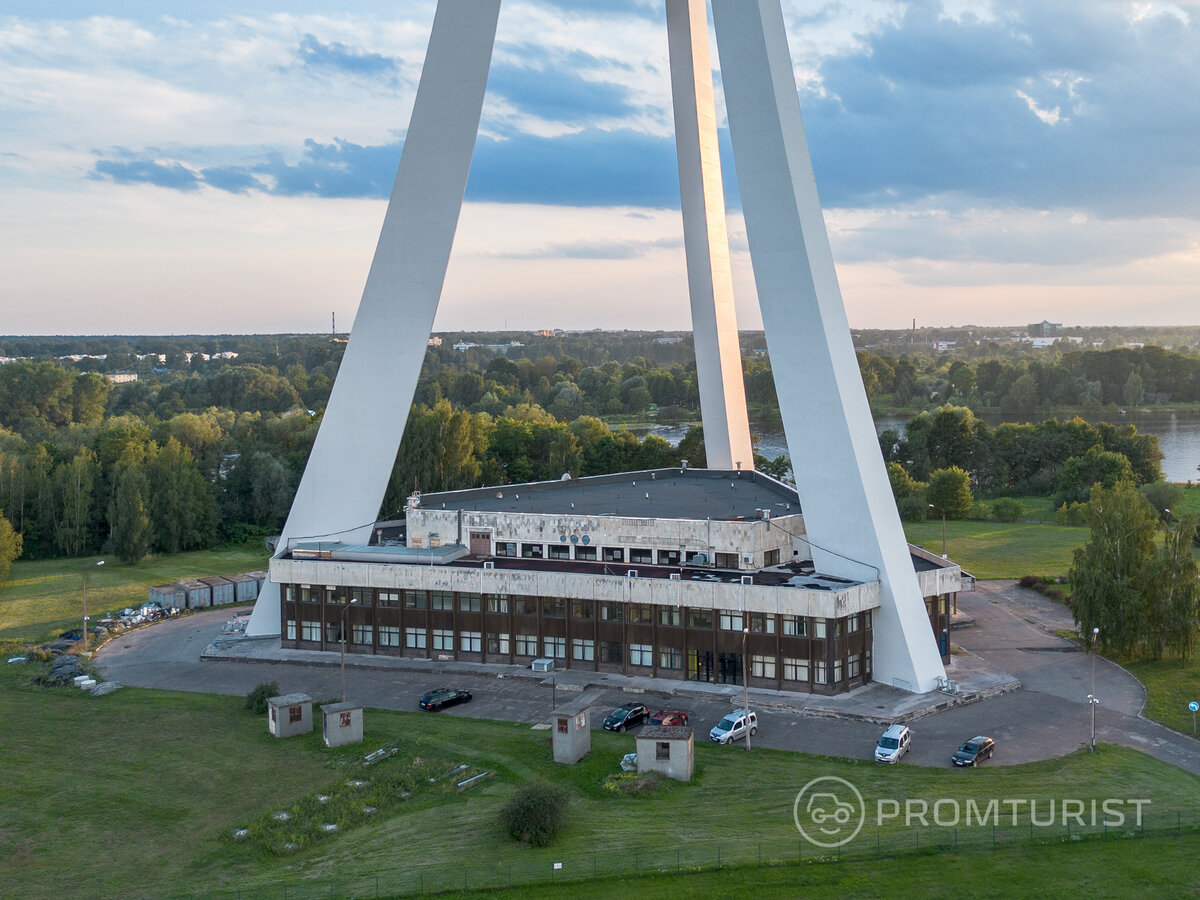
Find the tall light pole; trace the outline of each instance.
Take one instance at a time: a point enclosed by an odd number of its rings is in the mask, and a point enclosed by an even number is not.
[[[942,557],[943,559],[947,558],[946,545],[946,514],[944,509],[941,509],[942,525]],[[938,507],[933,504],[928,504],[930,509],[938,509]]]
[[[751,730],[750,711],[748,701],[748,674],[749,670],[748,659],[746,652],[749,629],[747,625],[743,630],[743,639],[742,643],[744,702],[744,709],[746,733],[746,751],[751,752]]]
[[[357,601],[353,598],[348,598],[343,607],[342,616],[340,669],[341,687],[341,701],[346,703],[345,668],[345,655],[347,639],[348,619],[348,614],[350,607]]]
[[[83,652],[86,655],[88,651],[88,625],[89,617],[87,613],[86,578],[86,569],[82,576],[82,588],[81,592],[82,604],[82,630]],[[104,560],[100,560],[95,564],[99,567],[104,566]]]
[[[1098,701],[1095,695],[1095,667],[1096,645],[1100,628],[1095,626],[1092,633],[1091,646],[1092,659],[1091,662],[1091,693],[1088,698],[1091,709],[1091,735],[1090,752],[1095,752],[1096,748],[1096,706]]]

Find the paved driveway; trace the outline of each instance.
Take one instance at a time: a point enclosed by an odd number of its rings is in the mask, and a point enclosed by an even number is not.
[[[1053,632],[1071,627],[1070,617],[1060,605],[1007,582],[981,582],[977,593],[960,595],[959,609],[975,619],[976,626],[954,631],[954,643],[1015,675],[1025,684],[1022,690],[922,717],[912,723],[914,742],[907,764],[949,767],[949,756],[962,741],[978,733],[997,739],[996,765],[1013,764],[1055,757],[1089,744],[1092,657]],[[261,681],[277,681],[284,692],[303,691],[320,700],[340,698],[340,670],[335,659],[329,664],[200,660],[201,653],[219,634],[229,612],[217,610],[162,623],[115,639],[98,652],[95,662],[107,678],[134,686],[243,695]],[[472,690],[474,702],[440,713],[533,723],[546,721],[553,704],[582,701],[592,708],[594,728],[610,708],[634,698],[651,708],[668,707],[689,711],[699,741],[732,706],[726,696],[697,699],[650,693],[633,697],[621,691],[590,687],[585,694],[569,694],[533,680],[496,678],[465,672],[451,676],[404,669],[380,669],[357,665],[348,657],[346,676],[348,697],[377,708],[415,710],[418,695],[445,682]],[[1200,743],[1138,717],[1145,693],[1135,678],[1104,659],[1095,660],[1098,740],[1134,747],[1200,775]],[[811,715],[781,707],[760,708],[760,730],[754,745],[869,760],[882,729],[876,724]]]

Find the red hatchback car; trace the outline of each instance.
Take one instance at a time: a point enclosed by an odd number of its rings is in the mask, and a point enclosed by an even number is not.
[[[649,724],[659,726],[687,726],[689,718],[687,712],[676,710],[662,710],[655,713],[650,717]]]

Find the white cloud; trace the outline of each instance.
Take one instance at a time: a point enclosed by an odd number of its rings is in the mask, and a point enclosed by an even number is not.
[[[1069,121],[1062,118],[1060,113],[1060,109],[1057,105],[1051,109],[1044,109],[1030,96],[1022,90],[1018,90],[1014,93],[1020,98],[1025,101],[1030,111],[1040,120],[1046,124],[1053,126],[1058,124],[1061,121]]]
[[[1200,230],[1191,197],[1200,182],[1200,102],[1191,87],[1200,77],[1197,2],[1078,5],[1061,0],[956,0],[939,4],[873,0],[819,4],[784,0],[794,64],[848,307],[856,325],[977,319],[976,307],[1009,318],[1136,322],[1141,315],[1193,320],[1200,305]],[[294,163],[309,139],[326,146],[338,139],[369,148],[395,143],[406,127],[435,6],[422,0],[382,15],[368,11],[209,16],[172,7],[172,17],[0,18],[0,234],[10,252],[0,257],[0,282],[9,330],[56,331],[67,320],[93,331],[320,330],[332,307],[349,322],[375,242],[383,202],[237,195],[192,185],[191,193],[87,180],[98,158],[152,160],[188,168],[255,165],[271,154]],[[688,321],[677,211],[473,203],[464,210],[438,327],[525,325],[679,327]],[[509,0],[501,12],[495,63],[577,75],[622,101],[587,125],[669,139],[671,123],[665,28],[658,3],[643,5],[643,14]],[[485,108],[483,134],[500,139],[563,137],[583,128],[524,97],[491,94]],[[305,64],[299,49],[304,38],[395,63],[386,76]],[[729,219],[739,299],[751,296],[753,283],[739,217]],[[742,324],[758,322],[743,301]]]

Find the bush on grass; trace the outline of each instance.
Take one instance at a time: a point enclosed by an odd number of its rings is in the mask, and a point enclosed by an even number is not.
[[[261,715],[267,713],[269,698],[280,695],[280,686],[275,682],[265,682],[259,684],[248,693],[245,702],[245,709],[252,711],[256,715]]]
[[[997,501],[993,506],[992,512],[997,521],[1004,522],[1014,522],[1018,521],[1023,511],[1021,503],[1015,499],[1005,498]]]
[[[537,847],[544,847],[553,842],[565,824],[568,799],[565,789],[540,779],[521,784],[500,811],[500,817],[503,827],[512,839]]]

